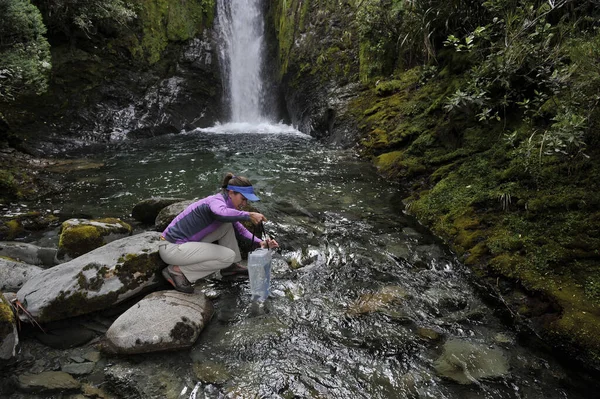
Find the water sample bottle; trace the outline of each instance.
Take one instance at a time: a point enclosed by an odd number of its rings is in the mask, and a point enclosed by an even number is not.
[[[265,301],[269,294],[271,267],[271,263],[272,253],[267,249],[263,249],[261,248],[249,253],[248,260],[248,268],[252,301],[257,300],[261,302]]]

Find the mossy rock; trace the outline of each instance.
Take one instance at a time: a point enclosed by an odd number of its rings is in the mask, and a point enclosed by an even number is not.
[[[116,218],[108,218],[95,220],[79,219],[70,219],[62,223],[57,256],[60,260],[67,260],[75,258],[91,251],[115,240],[131,235],[132,229],[130,225]]]
[[[0,241],[11,241],[24,236],[32,232],[44,230],[53,225],[58,223],[58,217],[54,215],[44,213],[37,211],[33,211],[9,218],[8,218],[1,222],[0,223]]]
[[[18,344],[18,336],[15,317],[11,306],[8,301],[0,291],[0,342],[2,343],[0,346],[0,366],[2,366],[2,362],[10,360],[16,356],[16,348]]]

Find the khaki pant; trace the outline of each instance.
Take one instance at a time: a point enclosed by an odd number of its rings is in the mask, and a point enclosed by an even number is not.
[[[201,242],[191,242],[180,244],[174,244],[166,242],[159,244],[159,252],[161,259],[170,265],[177,265],[188,280],[192,283],[215,272],[231,265],[232,263],[241,261],[241,256],[235,232],[232,223],[223,223],[218,229],[203,238]],[[216,241],[218,245],[212,243]]]

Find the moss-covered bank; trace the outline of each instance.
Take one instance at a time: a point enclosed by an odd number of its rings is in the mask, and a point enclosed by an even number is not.
[[[597,25],[585,16],[591,11],[583,3],[567,7],[523,1],[516,8],[495,0],[484,4],[423,2],[410,5],[401,1],[340,1],[330,4],[315,0],[277,2],[274,12],[279,39],[281,71],[288,97],[298,106],[289,112],[331,115],[324,128],[355,126],[361,154],[375,163],[382,174],[406,187],[405,209],[445,239],[466,264],[474,270],[490,294],[508,307],[510,315],[527,325],[555,347],[593,367],[600,368],[600,228],[599,196],[600,160],[597,107],[600,88],[600,37]],[[340,87],[349,83],[361,84],[352,94],[348,112],[340,113],[335,100],[323,87]],[[339,118],[352,119],[343,124]]]

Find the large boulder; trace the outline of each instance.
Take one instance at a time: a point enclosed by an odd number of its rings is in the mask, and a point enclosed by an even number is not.
[[[0,242],[0,256],[9,258],[32,265],[50,267],[57,264],[56,255],[57,250],[53,248],[46,248],[27,243],[17,242]]]
[[[170,223],[177,215],[183,211],[196,200],[188,200],[174,203],[162,209],[157,216],[155,222],[155,226],[157,231],[162,232]]]
[[[24,263],[12,261],[0,258],[0,291],[6,292],[9,291],[16,291],[22,287],[24,283],[36,275],[42,272],[44,269],[38,266],[30,265]]]
[[[153,197],[143,200],[134,206],[131,216],[136,220],[142,223],[150,225],[154,224],[160,211],[164,208],[175,203],[185,201],[181,198],[169,198]]]
[[[19,341],[18,338],[18,334],[15,316],[9,303],[2,293],[0,293],[0,366],[16,357],[16,352]]]
[[[62,224],[57,256],[61,260],[69,260],[80,256],[115,240],[131,235],[132,229],[130,225],[116,218],[108,218],[104,219],[91,220],[83,219],[69,219]]]
[[[202,293],[187,294],[176,291],[162,291],[150,294],[120,316],[111,326],[106,334],[106,339],[103,346],[104,350],[111,353],[126,354],[142,353],[191,347],[197,339],[200,333],[215,311],[212,304]]]
[[[27,281],[17,293],[18,299],[38,322],[48,322],[88,313],[110,307],[136,295],[160,281],[159,272],[165,265],[158,255],[158,245],[160,234],[156,232],[147,232],[114,241],[104,246],[70,261],[46,270]]]

